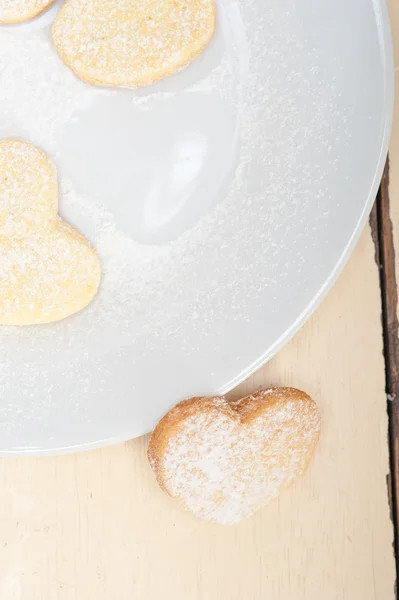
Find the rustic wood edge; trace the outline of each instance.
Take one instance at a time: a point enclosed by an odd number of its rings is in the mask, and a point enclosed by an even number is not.
[[[371,231],[375,247],[376,261],[379,269],[382,309],[382,320],[385,366],[385,376],[387,400],[387,408],[389,420],[389,430],[390,472],[388,476],[388,493],[394,530],[394,545],[397,577],[396,586],[396,597],[398,597],[399,558],[399,414],[399,327],[397,314],[398,298],[395,265],[395,254],[392,222],[390,216],[389,179],[389,159],[388,157],[385,167],[376,201],[370,216]]]

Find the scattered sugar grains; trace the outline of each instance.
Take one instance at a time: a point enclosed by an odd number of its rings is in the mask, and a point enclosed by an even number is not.
[[[64,62],[80,77],[89,83],[117,87],[138,87],[148,85],[183,68],[193,61],[209,42],[215,30],[215,18],[216,8],[214,0],[153,0],[147,3],[140,0],[67,0],[55,20],[52,31],[54,43]]]
[[[39,14],[49,6],[54,0],[0,0],[0,24],[8,24],[22,22],[33,18]]]
[[[149,446],[149,458],[161,486],[186,509],[201,518],[223,524],[234,524],[251,515],[265,505],[304,471],[311,457],[319,436],[320,428],[320,417],[316,404],[305,394],[297,390],[282,388],[257,393],[231,405],[222,397],[189,400],[178,405],[162,420],[155,430]]]

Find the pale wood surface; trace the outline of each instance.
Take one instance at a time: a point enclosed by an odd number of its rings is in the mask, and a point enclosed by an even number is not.
[[[3,459],[0,465],[0,600],[219,600],[389,600],[394,598],[393,536],[387,498],[386,475],[388,471],[387,424],[378,278],[371,238],[368,226],[349,264],[327,300],[299,335],[270,363],[231,395],[235,398],[257,388],[274,384],[295,385],[309,392],[320,404],[323,418],[323,430],[319,449],[305,477],[251,520],[231,529],[205,524],[184,513],[158,489],[145,457],[146,439],[81,455],[38,459]]]

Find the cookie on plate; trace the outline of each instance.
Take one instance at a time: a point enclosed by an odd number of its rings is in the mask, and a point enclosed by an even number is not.
[[[96,252],[85,238],[58,215],[58,191],[56,169],[44,152],[29,143],[14,139],[0,141],[0,323],[4,325],[29,325],[47,323],[62,319],[83,309],[95,296],[100,282],[101,268]]]
[[[202,52],[212,37],[215,30],[216,9],[214,0],[67,0],[61,8],[55,20],[52,30],[53,41],[58,52],[65,63],[79,77],[88,83],[113,87],[125,87],[132,88],[149,85],[184,68]]]
[[[37,16],[52,4],[53,0],[0,0],[0,24],[13,24],[23,22],[31,19]]]

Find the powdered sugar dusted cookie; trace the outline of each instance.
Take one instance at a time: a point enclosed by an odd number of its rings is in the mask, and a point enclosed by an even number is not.
[[[56,17],[52,31],[55,47],[64,61],[80,78],[89,83],[114,87],[136,87],[148,85],[187,66],[204,50],[214,33],[216,8],[214,0],[67,0]]]
[[[57,215],[58,201],[57,178],[54,165],[42,151],[28,143],[17,140],[5,140],[0,142],[0,325],[26,325],[52,322],[62,319],[84,308],[96,294],[101,276],[101,267],[95,251],[84,237]]]
[[[306,469],[319,437],[320,429],[320,416],[317,406],[306,393],[290,388],[273,388],[254,394],[234,403],[228,403],[224,397],[207,397],[193,398],[182,402],[165,415],[155,429],[149,443],[148,456],[160,486],[186,509],[198,517],[221,524],[234,524],[251,515],[264,506]]]
[[[17,23],[29,20],[35,17],[45,10],[54,0],[0,0],[0,24],[10,24]]]

